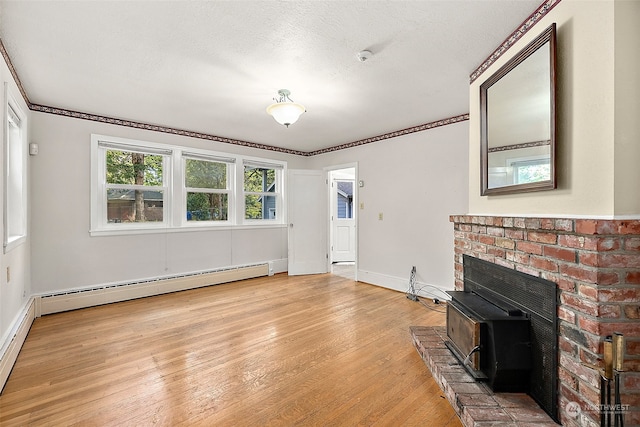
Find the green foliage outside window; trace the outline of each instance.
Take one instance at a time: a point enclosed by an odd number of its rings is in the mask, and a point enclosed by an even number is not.
[[[106,153],[106,178],[107,184],[115,184],[137,186],[162,187],[163,183],[163,155],[108,149]],[[108,209],[107,218],[109,222],[149,222],[162,221],[163,206],[163,200],[150,203],[144,197],[152,193],[140,189],[125,189],[108,189],[107,194],[107,203]],[[133,191],[133,201],[129,204],[127,200],[127,193]]]
[[[185,181],[186,187],[193,188],[222,189],[227,189],[227,164],[223,163],[208,161],[191,159],[187,159],[186,164]]]
[[[274,169],[257,168],[255,167],[245,166],[244,173],[244,188],[245,192],[260,192],[275,191],[275,186],[273,185],[275,182],[276,174]]]
[[[524,165],[525,166],[519,166],[516,168],[517,176],[517,183],[529,183],[542,181],[551,179],[550,166],[548,162],[544,163]]]
[[[223,190],[227,190],[227,163],[222,163],[202,160],[186,159],[185,184],[186,187],[196,189]],[[228,220],[228,195],[224,193],[204,192],[194,192],[187,192],[187,221],[220,221]]]
[[[147,154],[134,152],[115,150],[107,150],[106,159],[107,183],[112,184],[140,185],[155,186],[162,186],[163,174],[163,168],[162,155]]]
[[[244,189],[245,193],[259,193],[276,192],[276,173],[275,169],[271,169],[248,166],[244,167]],[[270,214],[270,209],[275,209],[275,197],[266,197],[260,194],[245,194],[245,219],[271,219],[276,213]]]

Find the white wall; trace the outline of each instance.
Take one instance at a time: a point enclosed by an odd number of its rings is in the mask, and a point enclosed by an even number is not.
[[[610,218],[619,215],[640,214],[640,198],[616,203],[614,190],[620,193],[618,199],[640,184],[638,168],[631,165],[638,160],[638,85],[637,81],[638,57],[638,32],[620,34],[617,28],[618,21],[614,21],[614,10],[625,9],[620,13],[628,20],[622,29],[636,26],[640,16],[638,2],[563,0],[515,45],[470,86],[469,211],[474,214],[565,216]],[[480,173],[479,88],[496,70],[553,22],[557,23],[558,58],[557,127],[558,165],[558,186],[556,190],[517,195],[480,197]],[[627,112],[636,112],[634,118],[628,117],[625,125],[616,106]],[[623,80],[635,82],[635,86],[619,85]],[[634,92],[622,99],[621,94],[630,89]]]
[[[242,229],[115,236],[90,236],[90,137],[92,133],[286,160],[290,169],[323,168],[357,162],[359,177],[366,185],[359,189],[359,201],[366,207],[359,211],[359,271],[361,280],[405,291],[411,268],[416,265],[419,282],[447,289],[453,288],[453,228],[448,215],[467,213],[467,166],[468,123],[463,122],[328,154],[306,158],[134,129],[40,113],[32,113],[31,141],[39,143],[40,149],[38,156],[31,158],[32,202],[32,291],[36,294],[236,265],[287,258],[287,231],[286,227],[263,229]]]
[[[358,204],[364,204],[364,209],[358,208],[358,278],[362,281],[406,291],[412,266],[417,267],[417,279],[423,284],[433,285],[443,289],[453,289],[453,226],[449,221],[449,215],[467,213],[468,153],[468,122],[454,124],[310,158],[308,167],[318,169],[357,162],[358,180],[364,181],[364,187],[358,189]],[[384,219],[378,220],[381,212]]]
[[[640,168],[638,164],[640,157],[640,80],[637,75],[640,68],[640,5],[640,1],[617,1],[615,4],[615,158],[615,215],[631,215],[640,213],[640,198],[637,193],[640,186]]]
[[[37,294],[73,288],[87,287],[109,283],[156,277],[287,258],[287,226],[263,229],[239,229],[214,231],[168,232],[121,236],[90,236],[90,142],[92,133],[227,152],[288,161],[291,168],[299,165],[305,158],[209,141],[129,128],[41,113],[32,113],[32,127],[31,140],[39,144],[39,154],[31,161],[32,199],[32,291]]]
[[[31,293],[31,284],[30,271],[31,265],[29,257],[30,251],[30,237],[31,231],[28,225],[27,230],[27,241],[5,254],[0,250],[0,356],[4,349],[7,338],[12,332],[19,314],[23,311]],[[5,62],[3,59],[0,63],[0,72],[1,82],[8,82],[9,92],[18,103],[23,113],[27,114],[27,127],[31,121],[31,114],[23,100],[21,95]],[[6,129],[5,106],[7,101],[4,96],[3,83],[0,87],[0,96],[2,100],[1,114],[2,130],[2,142],[4,140]],[[4,150],[0,148],[0,171],[0,189],[5,187]],[[3,209],[1,208],[3,201],[0,196],[0,224],[3,224]],[[7,268],[10,268],[10,281],[7,280]],[[0,241],[5,241],[2,235]],[[27,169],[31,166],[28,161]],[[0,227],[0,234],[4,232]]]

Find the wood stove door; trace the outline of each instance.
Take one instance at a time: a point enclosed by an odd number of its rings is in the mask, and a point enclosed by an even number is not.
[[[458,354],[458,358],[465,359],[470,353],[469,364],[476,371],[480,370],[480,352],[474,350],[480,343],[480,337],[481,323],[469,317],[454,304],[450,302],[447,306],[447,314],[446,318],[447,330],[447,334]]]

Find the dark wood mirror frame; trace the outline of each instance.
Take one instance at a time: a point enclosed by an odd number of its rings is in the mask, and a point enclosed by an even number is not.
[[[481,162],[481,196],[489,195],[510,194],[555,189],[557,184],[556,179],[556,110],[555,106],[556,94],[556,24],[554,23],[505,64],[480,86],[480,96],[481,152],[480,158]],[[550,178],[539,181],[520,184],[490,185],[489,164],[490,143],[489,138],[489,89],[501,79],[511,72],[549,42],[549,81],[550,97],[549,137],[548,141],[539,141],[549,145],[549,174]],[[525,141],[511,141],[509,147],[516,147],[533,145],[537,142]]]

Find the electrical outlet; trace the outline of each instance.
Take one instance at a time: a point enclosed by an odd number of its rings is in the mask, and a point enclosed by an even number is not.
[[[378,215],[378,219],[381,220],[383,220],[383,214],[381,211]]]
[[[364,206],[364,202],[360,202],[360,209],[363,210],[364,210],[365,204]]]
[[[9,283],[11,278],[10,269],[9,265],[8,267],[7,265],[6,272],[6,279],[7,283]]]

